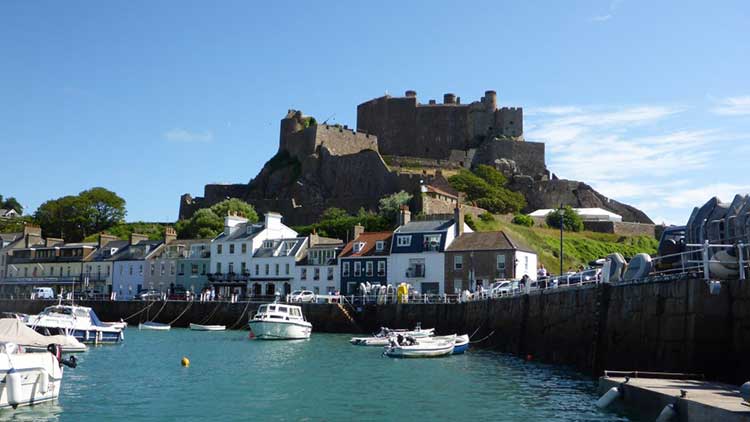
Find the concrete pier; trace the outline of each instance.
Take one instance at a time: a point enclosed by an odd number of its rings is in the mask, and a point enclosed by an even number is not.
[[[630,378],[627,382],[625,377],[600,377],[599,386],[599,393],[603,394],[613,387],[621,386],[621,395],[618,400],[624,408],[637,409],[638,413],[648,420],[655,420],[664,407],[670,404],[675,404],[677,416],[674,422],[750,422],[750,406],[741,398],[737,387],[727,384],[697,380],[653,378]]]

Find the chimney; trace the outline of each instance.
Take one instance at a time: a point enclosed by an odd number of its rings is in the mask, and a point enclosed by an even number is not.
[[[318,244],[320,236],[314,231],[309,235],[308,246],[311,247],[312,247]]]
[[[410,213],[408,205],[402,205],[400,208],[398,223],[399,226],[403,226],[407,224],[411,221],[411,213]]]
[[[148,240],[148,236],[143,234],[133,233],[131,233],[129,237],[129,241],[130,245],[135,245],[140,242],[143,241]]]
[[[106,233],[100,233],[99,235],[98,244],[98,248],[102,248],[106,246],[108,244],[113,241],[118,240],[117,236],[110,235]]]
[[[354,226],[353,231],[353,236],[352,240],[356,239],[358,237],[363,233],[364,233],[364,226],[358,224]]]
[[[27,224],[23,227],[24,240],[25,248],[28,248],[34,245],[38,244],[42,242],[41,232],[41,228],[38,226]]]
[[[281,222],[282,218],[281,214],[274,212],[267,212],[265,215],[265,227],[270,230],[280,230],[282,225]]]
[[[225,235],[228,236],[235,232],[239,228],[240,224],[245,223],[248,221],[246,218],[234,215],[230,215],[233,213],[229,212],[225,218],[224,231]]]
[[[50,247],[55,245],[64,243],[64,239],[60,238],[55,238],[49,237],[45,239],[45,246]]]
[[[164,232],[164,243],[167,244],[175,240],[177,236],[176,232],[174,228],[170,226],[166,226]]]
[[[460,201],[458,201],[454,210],[455,236],[456,238],[460,236],[464,233],[464,211],[461,205]]]

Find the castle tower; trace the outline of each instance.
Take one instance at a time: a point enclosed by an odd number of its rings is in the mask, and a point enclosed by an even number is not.
[[[289,110],[285,118],[281,120],[280,128],[279,147],[279,152],[287,150],[287,140],[289,135],[303,129],[302,121],[302,115],[301,111],[295,110]]]
[[[493,112],[497,109],[497,93],[493,90],[487,90],[483,98],[483,102],[487,110]]]

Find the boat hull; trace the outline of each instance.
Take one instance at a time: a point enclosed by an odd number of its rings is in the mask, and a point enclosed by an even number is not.
[[[195,324],[191,323],[189,326],[190,330],[199,331],[222,331],[226,330],[226,326],[222,325],[207,325]]]
[[[283,339],[307,339],[311,336],[312,326],[310,323],[303,321],[298,322],[286,321],[251,320],[249,326],[255,338],[264,340]]]
[[[452,354],[455,346],[451,343],[440,345],[433,345],[429,344],[425,345],[405,346],[391,347],[386,348],[385,355],[395,358],[430,358],[447,356]]]
[[[167,331],[171,329],[171,326],[167,324],[153,323],[143,323],[139,324],[139,330],[150,330],[163,331]]]
[[[55,356],[49,353],[28,353],[11,355],[13,367],[17,373],[20,386],[16,391],[20,393],[20,400],[16,403],[11,403],[9,388],[7,381],[8,371],[11,366],[7,356],[3,352],[0,356],[0,379],[4,380],[0,385],[0,409],[37,404],[54,400],[58,398],[62,381],[63,371],[59,365]],[[46,384],[46,391],[41,388]],[[43,382],[42,377],[47,378]]]

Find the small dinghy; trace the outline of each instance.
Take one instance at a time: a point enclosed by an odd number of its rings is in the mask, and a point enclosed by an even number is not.
[[[104,326],[116,328],[122,330],[128,327],[128,323],[124,321],[120,321],[118,322],[101,322]]]
[[[200,324],[190,323],[189,326],[190,330],[199,331],[222,331],[226,330],[226,326],[222,325],[204,325]]]
[[[428,329],[422,329],[420,325],[418,324],[415,329],[410,331],[401,329],[394,330],[382,326],[379,332],[370,337],[354,337],[349,340],[352,345],[371,346],[387,346],[389,343],[389,338],[393,336],[399,335],[417,338],[426,338],[434,335],[434,328]]]
[[[427,358],[447,356],[452,354],[454,350],[456,339],[455,335],[449,337],[448,339],[435,341],[434,339],[416,339],[412,337],[404,337],[400,335],[390,338],[390,344],[385,348],[384,355],[395,358]]]
[[[139,330],[151,330],[166,331],[171,329],[171,326],[168,324],[159,323],[155,322],[147,322],[139,324]]]
[[[458,335],[443,336],[439,336],[418,340],[421,342],[427,342],[431,341],[435,342],[448,341],[454,340],[454,347],[453,354],[463,354],[469,347],[469,336],[466,334],[458,336]]]

